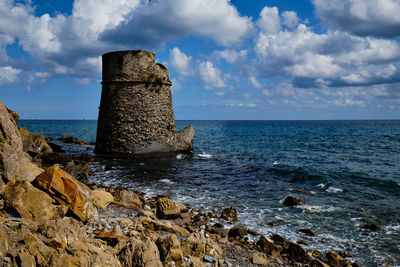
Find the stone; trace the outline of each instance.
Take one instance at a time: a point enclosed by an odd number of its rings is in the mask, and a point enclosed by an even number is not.
[[[362,228],[368,230],[375,232],[381,231],[384,229],[378,225],[371,223],[369,223],[364,225],[363,224]]]
[[[90,166],[87,162],[76,160],[70,162],[65,165],[65,171],[72,175],[74,177],[81,181],[87,181],[88,177],[89,177],[89,173],[91,170]]]
[[[269,263],[267,258],[265,254],[260,252],[254,252],[251,259],[252,259],[252,263],[255,264],[262,265],[266,266]]]
[[[56,208],[53,204],[53,199],[48,195],[44,192],[38,189],[33,186],[27,181],[23,180],[19,180],[14,183],[10,182],[7,185],[5,191],[5,209],[9,211],[10,213],[20,217],[27,220],[31,220],[40,223],[45,223],[52,218],[57,214]]]
[[[76,138],[69,136],[60,136],[62,137],[58,138],[58,141],[65,143],[72,143],[80,145],[85,145],[85,142]]]
[[[165,219],[175,219],[179,217],[180,217],[181,211],[179,207],[167,197],[162,197],[157,199],[157,203],[156,205],[157,209],[156,214],[158,218]]]
[[[310,236],[316,236],[316,235],[312,230],[308,229],[298,229],[298,231]]]
[[[104,210],[106,209],[108,205],[114,202],[114,198],[111,193],[108,192],[103,189],[95,189],[97,190],[92,190],[91,194],[92,200],[92,202],[96,207],[101,209]]]
[[[205,255],[206,249],[206,242],[205,237],[203,233],[192,233],[188,238],[182,241],[182,247],[183,255],[186,256],[190,255],[191,256],[198,257],[202,257]]]
[[[287,253],[289,258],[298,262],[308,262],[310,259],[309,255],[307,253],[299,244],[289,241],[288,240],[285,244],[284,249],[284,253]]]
[[[7,255],[10,247],[10,240],[9,236],[7,232],[7,228],[5,226],[1,225],[0,226],[0,262],[1,264],[1,259]]]
[[[142,199],[139,195],[132,191],[131,190],[121,189],[122,190],[117,190],[113,192],[114,200],[114,202],[117,207],[123,207],[129,209],[138,210],[142,209],[143,205]]]
[[[19,249],[17,258],[17,262],[19,262],[19,266],[24,267],[35,267],[36,265],[36,263],[34,258],[26,249],[20,248],[22,249]]]
[[[155,231],[159,231],[159,230],[167,232],[181,234],[179,235],[185,236],[189,236],[190,234],[186,229],[176,225],[169,225],[160,221],[158,221],[148,218],[142,218],[135,223],[136,226],[141,225],[146,228]]]
[[[314,259],[311,263],[311,266],[314,267],[330,267],[329,265],[325,263],[318,259]]]
[[[289,197],[286,197],[283,203],[283,204],[287,206],[291,206],[304,205],[305,203],[297,197],[291,196],[287,196]]]
[[[351,263],[348,261],[342,258],[341,256],[334,252],[327,252],[325,257],[326,257],[328,264],[333,267],[351,266]]]
[[[158,249],[155,243],[151,240],[143,241],[136,239],[130,240],[129,244],[122,249],[118,255],[119,259],[123,266],[130,267],[161,267],[163,266],[160,260],[160,257]]]
[[[247,228],[242,224],[238,224],[240,225],[236,225],[229,230],[228,235],[230,237],[236,238],[237,237],[243,238],[247,233]]]
[[[261,251],[262,252],[268,255],[269,254],[271,253],[274,248],[274,241],[269,238],[267,238],[263,236],[261,236],[257,242],[256,244]]]
[[[183,253],[181,247],[181,245],[178,239],[175,234],[168,234],[161,236],[157,239],[156,244],[160,253],[160,258],[162,262],[168,262],[173,261],[175,262],[177,266],[179,266],[183,264]]]
[[[0,176],[7,181],[11,179],[19,180],[24,179],[31,181],[39,174],[43,171],[43,170],[31,162],[31,158],[27,153],[23,151],[23,146],[21,134],[17,126],[16,125],[15,116],[11,117],[10,113],[4,104],[0,101],[0,129],[3,129],[0,133]]]
[[[71,212],[83,221],[87,221],[90,217],[92,213],[91,190],[85,185],[55,165],[55,166],[47,168],[41,175],[37,176],[34,181],[34,185],[41,189],[45,190],[61,204],[68,207]]]
[[[118,157],[133,156],[133,157],[160,156],[191,150],[194,136],[194,129],[190,126],[177,133],[172,103],[171,84],[167,68],[161,64],[155,64],[155,53],[150,51],[131,50],[107,53],[102,56],[103,66],[102,94],[100,103],[96,143],[94,153],[99,154],[106,154]]]
[[[236,222],[238,220],[237,216],[237,212],[235,208],[233,207],[229,207],[231,208],[225,208],[222,212],[220,218],[221,218],[228,222]]]
[[[126,241],[130,239],[120,235],[114,231],[106,231],[104,230],[96,234],[95,238],[97,238],[106,241],[108,246],[114,247],[121,241]]]
[[[65,152],[60,145],[54,143],[48,142],[48,144],[51,148],[53,152],[61,153]]]
[[[44,136],[40,134],[34,133],[36,134],[30,134],[29,130],[26,128],[19,128],[21,135],[23,146],[23,151],[25,152],[38,153],[36,154],[43,153],[47,153],[52,152],[52,150],[45,140]]]

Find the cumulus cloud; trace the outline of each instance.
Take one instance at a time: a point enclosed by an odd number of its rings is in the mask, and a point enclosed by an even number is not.
[[[191,56],[187,56],[185,53],[181,52],[179,48],[177,47],[176,47],[171,50],[170,51],[169,60],[172,67],[174,69],[180,74],[184,76],[187,76],[193,73],[190,66],[190,62],[192,58]]]
[[[240,16],[236,8],[227,0],[154,0],[142,5],[128,14],[127,19],[114,28],[104,32],[101,38],[110,42],[129,45],[138,48],[144,47],[153,48],[159,48],[163,46],[166,41],[175,41],[182,37],[191,35],[210,38],[222,45],[232,45],[238,42],[252,30],[252,23],[250,18]]]
[[[400,0],[316,0],[312,0],[315,7],[316,13],[320,18],[326,22],[329,27],[351,32],[360,36],[372,36],[388,38],[400,37]]]
[[[18,75],[22,72],[18,69],[14,69],[14,68],[10,66],[5,66],[7,67],[0,67],[0,85],[2,85],[14,83],[19,81]]]
[[[278,33],[281,29],[281,25],[278,8],[276,7],[270,7],[266,6],[261,10],[259,21],[258,19],[257,24],[261,30],[265,33],[273,33],[271,34]]]
[[[200,62],[199,67],[199,73],[200,77],[204,83],[206,89],[209,89],[226,87],[227,85],[223,78],[222,77],[221,71],[216,67],[214,65],[211,61],[203,61],[205,62]]]
[[[299,19],[296,12],[292,11],[286,11],[282,13],[282,21],[283,25],[284,25],[290,30],[294,30],[292,29],[296,28],[299,23]]]

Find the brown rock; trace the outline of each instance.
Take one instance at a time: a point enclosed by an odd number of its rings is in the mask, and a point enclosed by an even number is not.
[[[121,241],[126,241],[130,239],[120,235],[113,231],[104,231],[104,230],[100,232],[94,237],[105,241],[106,241],[108,246],[114,247]]]
[[[242,224],[238,224],[240,225],[236,225],[229,230],[228,235],[230,237],[236,238],[237,237],[243,238],[247,233],[247,228]]]
[[[298,231],[310,236],[316,236],[316,235],[312,230],[308,229],[298,229]]]
[[[108,192],[103,189],[95,189],[97,190],[92,190],[91,194],[92,198],[92,201],[95,206],[103,210],[105,210],[109,204],[113,203],[114,199],[114,198],[111,193]]]
[[[179,217],[180,217],[181,210],[180,209],[175,202],[172,202],[169,198],[165,197],[162,197],[157,199],[157,205],[156,203],[157,209],[156,214],[158,218],[165,219],[175,219]]]
[[[203,233],[192,233],[189,237],[182,242],[182,249],[184,256],[189,256],[187,255],[198,257],[202,257],[204,256],[206,251],[205,250],[206,242],[205,237]]]
[[[153,241],[143,241],[135,239],[130,241],[128,245],[122,249],[118,256],[123,266],[130,267],[161,267],[163,266],[160,260],[160,256],[157,247]]]
[[[181,247],[181,245],[178,239],[175,234],[168,234],[159,237],[156,242],[156,244],[159,250],[160,254],[160,258],[162,262],[168,262],[173,261],[175,262],[177,266],[179,266],[183,264],[183,253]]]
[[[74,177],[81,181],[85,181],[88,179],[89,173],[91,170],[90,166],[87,162],[81,161],[75,160],[77,161],[72,161],[66,164],[65,167],[65,171],[69,173]]]
[[[57,166],[53,166],[48,168],[40,175],[35,179],[34,184],[38,187],[47,191],[52,196],[61,204],[68,207],[70,211],[78,217],[81,221],[86,221],[90,218],[92,211],[91,192],[89,188],[66,172],[62,170]]]
[[[270,239],[263,236],[261,236],[259,240],[258,240],[256,244],[263,253],[267,254],[267,255],[271,253],[271,252],[274,248],[274,241]]]
[[[297,197],[291,196],[287,196],[283,203],[283,204],[287,206],[291,206],[304,205],[305,203]]]
[[[47,153],[52,152],[52,150],[45,140],[44,136],[40,134],[30,134],[29,130],[25,128],[19,128],[21,135],[23,146],[23,151],[25,152],[40,153]]]
[[[267,258],[265,254],[261,252],[254,252],[252,256],[252,263],[254,264],[263,265],[265,266],[269,264],[267,263],[269,263]]]
[[[19,266],[24,267],[35,267],[36,265],[35,259],[34,258],[26,249],[22,248],[20,248],[18,252],[17,261],[19,262]]]
[[[142,199],[139,195],[132,191],[130,190],[122,189],[113,192],[114,200],[116,206],[119,207],[123,207],[129,209],[137,210],[142,209],[143,205]]]
[[[351,263],[348,261],[342,258],[341,256],[334,252],[327,252],[326,254],[326,258],[330,266],[335,267],[351,266]]]
[[[192,125],[191,125],[184,128],[178,133],[175,136],[170,144],[174,149],[175,151],[180,152],[188,152],[193,150],[193,142],[195,135],[195,131]]]
[[[172,233],[176,233],[181,235],[184,236],[189,236],[190,234],[186,229],[176,225],[169,225],[165,223],[148,218],[144,218],[139,220],[135,223],[136,226],[141,225],[146,228],[155,231],[159,231],[159,230],[168,232]]]
[[[53,204],[53,199],[48,195],[44,192],[34,187],[27,181],[23,180],[19,180],[14,183],[8,182],[5,192],[5,207],[10,213],[20,217],[28,220],[32,220],[40,223],[44,223],[57,214],[56,208]]]
[[[6,255],[7,255],[10,247],[10,239],[8,234],[7,231],[6,227],[2,225],[0,225],[0,259]]]
[[[329,265],[325,263],[318,259],[314,259],[311,263],[311,266],[314,267],[330,267]]]
[[[233,207],[229,207],[231,208],[225,208],[222,212],[220,217],[226,221],[229,222],[236,222],[238,220],[237,216],[237,212],[235,208]]]
[[[377,225],[372,223],[369,223],[364,225],[363,224],[362,228],[368,230],[376,232],[378,231],[382,231],[383,229],[383,228]]]

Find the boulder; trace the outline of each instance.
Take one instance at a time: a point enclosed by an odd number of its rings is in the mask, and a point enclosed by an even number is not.
[[[286,197],[283,203],[283,204],[287,206],[291,206],[304,205],[305,203],[297,197],[293,196],[290,196]]]
[[[77,160],[73,160],[65,164],[65,171],[69,173],[74,177],[81,181],[87,181],[88,177],[89,177],[89,173],[91,170],[90,165],[86,162]]]
[[[146,228],[153,231],[164,231],[166,232],[179,234],[183,236],[189,236],[190,234],[186,229],[176,225],[170,225],[160,221],[153,220],[149,218],[143,218],[139,220],[134,224],[137,226],[141,225]]]
[[[5,192],[5,207],[10,213],[20,217],[24,219],[35,221],[41,223],[45,223],[50,219],[57,215],[57,211],[56,206],[53,205],[53,199],[48,195],[44,192],[34,187],[27,181],[23,180],[19,180],[14,183],[10,182],[7,185]]]
[[[100,240],[106,241],[107,245],[113,247],[114,247],[121,241],[126,241],[129,239],[124,236],[122,236],[118,234],[114,231],[106,231],[104,230],[96,234],[95,238],[102,239]]]
[[[1,225],[0,226],[0,264],[2,264],[1,260],[2,260],[3,257],[7,255],[10,247],[10,239],[5,226]]]
[[[186,256],[203,257],[205,254],[206,250],[206,237],[205,239],[204,233],[192,233],[189,237],[182,242],[182,249],[184,256]]]
[[[31,181],[39,174],[43,171],[43,170],[32,163],[29,155],[23,151],[23,145],[20,131],[16,125],[16,121],[15,116],[11,117],[8,110],[0,99],[0,129],[3,129],[0,132],[0,176],[6,180],[14,179],[17,180],[24,179]]]
[[[238,221],[237,214],[237,212],[235,208],[233,207],[229,207],[231,208],[225,208],[222,212],[220,218],[221,218],[228,222],[234,222]]]
[[[178,133],[175,136],[170,144],[176,152],[188,152],[193,150],[193,142],[195,135],[195,131],[192,125],[191,125],[184,128]]]
[[[326,258],[328,262],[329,265],[333,267],[351,266],[351,263],[348,261],[342,258],[341,256],[334,252],[327,252],[326,254]]]
[[[157,199],[157,203],[156,205],[157,209],[156,214],[158,218],[165,219],[175,219],[179,217],[180,217],[181,211],[181,210],[176,203],[171,201],[168,197],[162,197]]]
[[[49,144],[47,144],[43,135],[35,133],[36,134],[30,134],[29,130],[26,128],[19,128],[21,135],[23,146],[23,151],[25,152],[38,153],[36,154],[43,153],[47,153],[52,152],[52,149]]]
[[[266,266],[269,263],[267,258],[265,254],[260,252],[254,252],[252,256],[252,262],[253,264],[262,265]]]
[[[378,225],[372,223],[368,223],[368,224],[363,225],[362,228],[368,230],[376,232],[378,231],[382,231],[384,229]]]
[[[266,254],[271,254],[271,253],[274,248],[274,241],[269,238],[267,238],[263,236],[261,236],[259,240],[258,240],[256,244],[257,246],[261,251],[262,252]]]
[[[316,234],[310,229],[306,228],[304,229],[298,229],[298,231],[310,236],[316,236]]]
[[[113,192],[114,200],[116,206],[119,207],[123,207],[129,209],[138,210],[142,209],[143,205],[142,199],[139,195],[132,191],[131,190],[121,189],[122,190],[117,190]]]
[[[160,258],[162,262],[167,262],[174,261],[177,266],[179,266],[183,264],[183,253],[181,247],[181,245],[178,239],[175,234],[168,234],[161,236],[157,239],[156,244],[159,250],[160,254]]]
[[[97,190],[92,190],[91,194],[93,203],[96,207],[101,209],[104,210],[106,209],[108,205],[114,202],[114,198],[111,193],[108,192],[103,189],[95,189]]]
[[[238,224],[240,225],[236,225],[229,230],[228,235],[230,237],[236,238],[237,237],[243,238],[247,233],[247,228],[242,224]]]
[[[122,249],[118,255],[119,259],[123,266],[130,267],[161,267],[163,266],[160,260],[160,255],[158,249],[156,245],[153,241],[147,240],[149,241],[143,241],[135,239],[136,240],[130,240],[129,244]]]
[[[92,211],[91,192],[89,188],[66,172],[62,170],[56,165],[48,168],[34,180],[34,185],[41,189],[45,190],[62,205],[67,206],[69,210],[81,220],[86,221],[90,218]]]

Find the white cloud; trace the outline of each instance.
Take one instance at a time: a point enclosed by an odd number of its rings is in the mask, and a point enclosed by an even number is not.
[[[174,69],[180,74],[184,76],[187,76],[193,73],[190,66],[190,62],[192,58],[191,56],[187,56],[185,53],[181,52],[179,48],[177,47],[176,47],[171,50],[170,51],[169,60],[172,67]]]
[[[265,6],[261,11],[259,20],[257,21],[257,25],[260,27],[261,31],[265,33],[269,33],[273,34],[277,33],[281,30],[281,26],[278,8],[276,7],[269,7]]]
[[[260,84],[258,80],[253,76],[251,76],[250,75],[249,80],[254,87],[257,88],[262,88],[262,84]]]
[[[288,29],[291,30],[295,29],[299,23],[299,19],[296,12],[292,11],[286,11],[282,13],[282,21],[283,25],[287,26]]]
[[[247,56],[247,50],[242,50],[238,51],[234,50],[226,49],[225,50],[219,51],[214,51],[213,54],[216,58],[221,58],[228,62],[228,63],[233,64],[237,63],[240,61],[246,60]]]
[[[211,61],[204,61],[206,62],[201,62],[199,65],[199,73],[200,77],[203,81],[205,83],[205,87],[206,89],[219,88],[225,87],[227,86],[226,82],[222,79],[221,71],[217,68],[215,67]]]
[[[14,67],[8,66],[4,66],[6,67],[0,67],[0,85],[2,85],[14,83],[19,81],[18,75],[21,73],[21,70],[17,69],[12,68]]]
[[[351,32],[357,35],[364,36],[374,36],[391,38],[394,37],[400,37],[400,0],[312,0],[315,7],[316,13],[322,19],[331,27]]]

